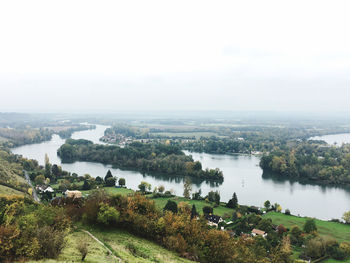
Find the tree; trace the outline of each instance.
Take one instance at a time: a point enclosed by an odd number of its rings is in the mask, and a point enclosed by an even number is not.
[[[308,219],[307,219],[304,225],[303,229],[306,233],[310,233],[318,230],[317,229],[317,228],[315,220],[311,218],[310,218]]]
[[[148,183],[144,181],[140,181],[142,182],[138,185],[138,187],[142,193],[145,193],[147,189],[151,189],[151,184]]]
[[[49,158],[47,154],[45,154],[45,176],[47,177],[51,177],[51,165],[49,161]]]
[[[206,215],[212,214],[213,212],[213,207],[209,206],[204,206],[203,209],[203,213]]]
[[[52,166],[51,170],[53,175],[58,176],[60,175],[60,171],[59,167],[55,164],[53,165]]]
[[[87,180],[84,180],[83,187],[82,185],[82,190],[90,190],[91,188],[91,186]]]
[[[178,210],[177,203],[175,201],[169,200],[168,200],[164,208],[162,209],[165,211],[170,211],[174,213],[175,214],[176,214]]]
[[[166,188],[162,185],[161,184],[158,188],[158,192],[161,193],[163,193],[165,189]]]
[[[196,208],[196,207],[193,203],[191,211],[191,219],[195,218],[198,214]]]
[[[346,212],[345,212],[342,217],[343,220],[348,224],[350,224],[350,211]]]
[[[192,185],[190,180],[187,176],[184,181],[184,189],[183,196],[188,199],[190,198],[190,196],[192,189]]]
[[[38,185],[43,185],[45,182],[45,176],[43,175],[39,175],[35,177],[35,183]]]
[[[264,202],[264,206],[266,210],[269,210],[271,206],[271,204],[269,200],[267,200]]]
[[[202,193],[200,188],[198,191],[192,194],[192,199],[195,200],[201,200],[202,199],[201,194]]]
[[[214,203],[219,204],[220,202],[220,193],[217,191],[213,192],[215,191],[210,191],[208,194],[208,200],[211,202],[216,202]]]
[[[103,179],[99,176],[98,175],[95,179],[95,182],[99,184],[102,184],[103,183]]]
[[[228,208],[237,208],[238,204],[238,201],[236,193],[234,192],[233,196],[226,205]]]
[[[305,249],[306,255],[314,259],[320,258],[320,257],[324,256],[326,251],[325,250],[324,242],[321,238],[317,237],[310,240],[306,243],[306,247]]]
[[[119,186],[123,187],[124,185],[125,187],[126,182],[125,178],[120,178],[118,182]]]
[[[115,186],[116,182],[116,178],[112,177],[108,177],[105,182],[106,186]]]
[[[97,217],[97,222],[101,223],[105,225],[109,225],[115,223],[117,223],[119,220],[120,215],[119,211],[115,209],[115,208],[103,203],[101,203]]]
[[[104,179],[105,181],[105,183],[107,183],[107,179],[109,178],[113,178],[113,176],[110,170],[108,170],[106,175]]]
[[[85,240],[78,240],[77,247],[77,249],[80,253],[82,257],[81,259],[83,262],[88,253],[88,245],[89,245],[87,241]]]
[[[290,234],[290,238],[293,245],[301,246],[303,242],[302,232],[300,228],[297,226],[293,226],[291,229]]]

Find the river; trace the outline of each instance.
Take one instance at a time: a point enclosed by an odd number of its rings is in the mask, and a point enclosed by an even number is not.
[[[322,140],[326,142],[327,144],[340,146],[344,143],[350,143],[350,133],[344,133],[340,134],[335,134],[320,136],[311,137],[310,140]]]
[[[269,200],[273,203],[277,202],[282,206],[283,210],[289,208],[292,214],[305,216],[316,217],[322,219],[340,218],[344,212],[350,210],[350,190],[335,187],[311,185],[309,184],[304,185],[297,182],[291,182],[287,180],[277,180],[267,175],[262,176],[262,171],[259,166],[259,158],[255,156],[241,155],[219,155],[200,153],[185,153],[192,154],[193,158],[202,162],[203,167],[215,168],[218,167],[224,172],[224,182],[219,185],[208,182],[193,182],[193,192],[201,188],[203,196],[212,190],[219,190],[222,201],[228,201],[232,196],[233,192],[237,193],[239,203],[248,205],[263,206],[264,200]],[[57,149],[65,142],[57,135],[53,135],[52,140],[36,144],[26,145],[11,149],[13,153],[22,155],[25,157],[38,160],[40,164],[44,164],[44,157],[47,152],[51,163],[61,165],[64,170],[82,175],[87,173],[94,177],[99,176],[104,177],[109,168],[113,175],[119,177],[124,177],[128,188],[137,189],[138,184],[143,180],[151,184],[152,188],[156,186],[163,185],[168,190],[173,189],[177,195],[182,195],[183,191],[183,178],[179,177],[173,177],[144,175],[138,172],[121,170],[113,168],[109,165],[105,165],[97,163],[83,162],[77,162],[70,164],[62,164],[60,160],[57,156]],[[96,129],[76,132],[72,134],[72,138],[77,139],[87,139],[99,144],[99,138],[103,136],[104,130],[109,126],[96,125]]]

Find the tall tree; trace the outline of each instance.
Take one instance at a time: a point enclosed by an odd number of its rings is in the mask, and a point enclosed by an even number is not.
[[[114,177],[113,176],[110,170],[108,170],[106,175],[104,179],[107,184],[107,179],[110,178]]]
[[[192,189],[192,185],[190,180],[187,176],[184,181],[184,189],[183,196],[188,199],[190,198]]]
[[[196,208],[196,207],[193,203],[191,211],[191,219],[195,218],[198,214]]]

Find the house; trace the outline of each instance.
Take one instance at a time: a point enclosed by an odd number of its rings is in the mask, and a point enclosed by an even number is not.
[[[261,230],[257,229],[253,229],[251,233],[251,235],[255,237],[256,236],[261,236],[265,238],[267,235],[267,233]]]
[[[51,186],[47,185],[39,185],[41,186],[37,186],[36,189],[39,193],[51,193],[55,192],[54,190]]]
[[[219,216],[211,214],[205,216],[206,220],[208,220],[208,225],[212,226],[216,226],[217,227],[219,223],[223,222],[223,219]]]
[[[82,193],[79,191],[71,191],[67,190],[65,193],[65,195],[67,198],[71,198],[75,199],[78,198],[82,198]]]

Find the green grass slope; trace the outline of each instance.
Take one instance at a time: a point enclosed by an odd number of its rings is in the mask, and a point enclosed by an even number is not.
[[[152,263],[156,262],[163,263],[190,263],[191,261],[181,258],[173,252],[169,251],[158,245],[145,239],[134,236],[127,232],[120,230],[113,230],[87,229],[96,237],[101,241],[118,257],[125,263]],[[78,243],[84,240],[89,244],[89,251],[84,262],[88,263],[109,262],[115,262],[115,258],[108,254],[107,249],[93,239],[86,233],[79,231],[70,234],[67,239],[67,244],[58,258],[54,260],[54,259],[35,261],[27,261],[30,263],[52,263],[75,262],[81,262],[81,257],[76,247]]]
[[[323,236],[329,236],[335,238],[339,242],[343,242],[345,241],[350,242],[350,225],[340,224],[342,223],[331,222],[315,219],[319,234]],[[290,228],[295,225],[299,226],[302,229],[305,222],[307,218],[293,216],[289,216],[281,213],[271,212],[264,215],[265,218],[271,218],[273,223],[277,225],[282,224],[287,227]]]
[[[0,185],[0,195],[24,195],[24,193],[12,188],[2,185]]]

